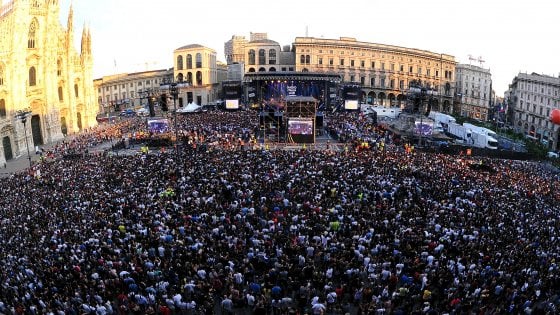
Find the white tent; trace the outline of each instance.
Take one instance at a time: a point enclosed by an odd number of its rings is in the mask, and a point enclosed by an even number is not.
[[[201,106],[195,103],[190,103],[185,106],[185,107],[178,109],[179,114],[180,113],[186,113],[195,112],[199,111]]]

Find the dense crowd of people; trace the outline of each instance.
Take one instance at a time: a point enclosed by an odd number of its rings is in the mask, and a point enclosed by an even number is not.
[[[77,136],[54,147],[48,160],[2,181],[0,248],[0,314],[408,314],[556,314],[560,306],[560,216],[558,178],[535,162],[504,160],[405,151],[400,145],[368,150],[283,150],[249,149],[233,144],[253,139],[258,128],[255,118],[243,112],[211,112],[182,116],[177,126],[184,143],[178,155],[172,150],[130,155],[85,154],[79,159],[64,159],[63,154],[89,148],[91,144],[122,139],[146,128],[140,119],[130,119]],[[390,136],[358,118],[339,114],[327,117],[326,123],[340,139],[364,138],[389,142]]]

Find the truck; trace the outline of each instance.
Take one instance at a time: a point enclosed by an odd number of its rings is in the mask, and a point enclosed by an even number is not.
[[[455,138],[455,142],[461,144],[474,147],[490,149],[494,150],[498,148],[498,141],[493,137],[489,135],[475,131],[463,125],[455,123],[449,123],[447,132],[451,137]]]
[[[463,126],[470,129],[475,132],[489,136],[495,138],[493,139],[497,139],[498,137],[496,133],[490,129],[484,127],[478,126],[468,123],[463,123]]]
[[[428,117],[434,120],[434,128],[440,127],[444,130],[442,131],[447,131],[448,125],[451,123],[456,123],[456,119],[453,116],[445,114],[440,112],[437,112],[431,111]]]

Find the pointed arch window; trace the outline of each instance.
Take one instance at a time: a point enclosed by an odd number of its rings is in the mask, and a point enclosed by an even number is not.
[[[4,76],[4,69],[2,68],[0,68],[0,85],[4,85],[4,80],[3,82]]]
[[[63,91],[61,86],[59,86],[58,89],[58,95],[59,101],[63,102],[62,101],[64,100],[63,95]]]
[[[57,60],[57,76],[61,76],[62,74],[62,62],[59,58],[59,60]]]
[[[36,70],[33,66],[29,68],[29,76],[28,80],[29,82],[29,86],[36,86]]]
[[[29,28],[28,39],[28,48],[35,48],[36,38],[37,23],[34,19],[34,21],[32,21]]]
[[[183,58],[180,54],[178,57],[177,55],[177,70],[183,70]]]
[[[6,116],[6,110],[5,101],[4,99],[0,99],[0,118],[5,118]]]
[[[79,91],[78,84],[74,84],[74,90],[76,99],[77,98],[79,97]]]

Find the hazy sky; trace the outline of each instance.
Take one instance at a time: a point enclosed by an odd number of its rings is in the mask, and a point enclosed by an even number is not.
[[[69,5],[73,2],[76,45],[77,49],[83,24],[87,24],[91,28],[95,78],[110,74],[168,68],[173,67],[173,50],[187,44],[199,44],[216,50],[218,60],[225,61],[223,46],[234,34],[249,37],[249,32],[265,32],[282,46],[291,44],[297,35],[327,38],[353,37],[361,41],[415,48],[454,55],[458,63],[469,63],[469,55],[484,59],[483,67],[491,69],[494,90],[500,97],[518,72],[533,72],[557,76],[560,72],[560,18],[560,0],[509,0],[505,1],[477,0],[390,0],[346,0],[342,2],[299,0],[269,1],[181,0],[61,0],[61,23],[65,27]]]

